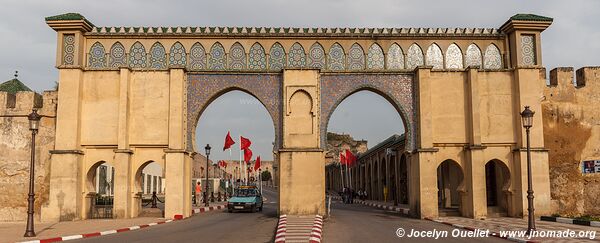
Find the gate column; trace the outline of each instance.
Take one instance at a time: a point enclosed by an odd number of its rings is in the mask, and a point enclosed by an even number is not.
[[[325,156],[320,144],[320,76],[318,70],[283,70],[283,78],[283,132],[283,148],[279,150],[280,166],[279,213],[293,215],[325,214]]]

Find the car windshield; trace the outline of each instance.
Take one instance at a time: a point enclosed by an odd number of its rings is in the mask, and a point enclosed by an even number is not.
[[[253,197],[257,196],[256,190],[254,189],[236,189],[235,193],[234,194],[235,197]]]

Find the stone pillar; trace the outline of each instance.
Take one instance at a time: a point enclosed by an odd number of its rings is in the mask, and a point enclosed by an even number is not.
[[[320,76],[318,70],[283,70],[283,148],[279,150],[280,170],[279,213],[293,215],[325,214],[325,201],[324,170],[325,156],[320,143]]]
[[[486,147],[481,144],[480,105],[480,98],[478,72],[478,68],[467,68],[467,102],[466,100],[467,110],[466,121],[469,144],[466,148],[466,158],[464,172],[464,177],[466,189],[466,199],[463,204],[461,200],[461,215],[476,218],[485,218],[487,214],[486,181],[485,172],[485,162],[483,158],[483,152]]]
[[[56,129],[56,134],[61,134],[55,138],[55,150],[50,151],[51,155],[49,200],[48,204],[42,207],[41,214],[42,221],[55,222],[61,220],[71,220],[83,218],[85,211],[82,207],[86,195],[82,195],[84,183],[80,172],[82,164],[83,152],[80,147],[80,115],[81,105],[80,101],[83,76],[83,71],[80,69],[59,69],[59,82],[61,87],[58,92],[59,104],[57,108]]]
[[[135,172],[131,172],[131,152],[124,150],[116,150],[114,162],[115,178],[113,178],[114,184],[113,216],[115,218],[131,218],[131,203],[133,199],[131,193],[131,186],[129,177]]]
[[[170,69],[169,90],[169,149],[165,149],[165,178],[166,188],[165,217],[170,218],[183,218],[191,216],[191,158],[188,151],[185,151],[184,137],[185,133],[185,126],[184,113],[185,105],[184,101],[185,93],[185,74],[183,68],[175,68]]]
[[[533,125],[530,131],[530,139],[531,149],[533,190],[535,198],[534,201],[536,215],[552,214],[552,207],[550,193],[549,164],[548,166],[548,151],[544,146],[541,102],[539,96],[543,91],[545,84],[543,69],[527,68],[518,68],[514,70],[515,81],[514,92],[517,96],[514,100],[515,126],[517,137],[517,145],[514,151],[513,157],[515,162],[515,169],[511,177],[517,178],[516,184],[513,188],[515,189],[515,207],[516,213],[522,212],[523,215],[527,215],[527,166],[526,143],[526,133],[522,125],[521,119],[518,113],[522,111],[527,104],[534,113],[533,121]]]

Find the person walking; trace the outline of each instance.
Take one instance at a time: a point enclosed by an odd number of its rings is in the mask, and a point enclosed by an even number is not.
[[[195,187],[195,195],[196,201],[196,205],[197,207],[199,203],[200,205],[200,200],[202,192],[202,188],[200,182],[197,182],[197,183]]]
[[[368,196],[367,191],[365,190],[363,190],[363,201],[367,200]]]

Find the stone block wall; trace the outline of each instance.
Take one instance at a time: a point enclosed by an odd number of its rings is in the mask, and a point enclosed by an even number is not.
[[[551,193],[552,198],[556,203],[556,212],[562,215],[578,216],[583,215],[600,215],[600,173],[582,174],[582,160],[600,160],[600,67],[585,67],[577,70],[575,80],[573,67],[560,67],[550,71],[550,85],[545,88],[542,103],[545,147],[549,149],[549,158]]]
[[[40,115],[44,116],[40,122],[40,127],[36,137],[35,186],[35,209],[36,219],[39,219],[41,205],[48,201],[49,193],[50,157],[49,150],[54,149],[55,127],[55,118],[57,103],[57,91],[46,91],[42,95],[32,92],[19,92],[15,95],[0,91],[0,186],[1,190],[0,195],[0,221],[26,221],[27,203],[29,180],[29,174],[31,146],[31,132],[29,128],[29,122],[26,116],[31,112],[33,108],[37,108]]]

